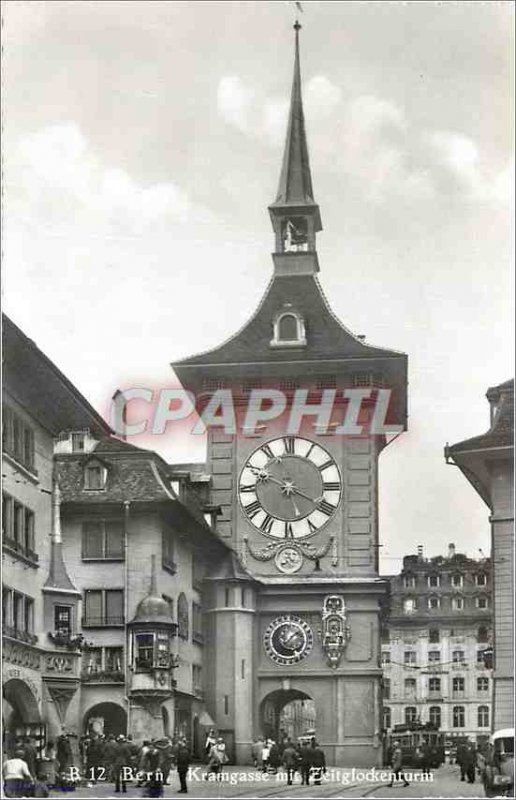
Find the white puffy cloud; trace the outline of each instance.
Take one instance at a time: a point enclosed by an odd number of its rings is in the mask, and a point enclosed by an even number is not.
[[[174,184],[170,182],[145,187],[140,185],[124,170],[103,165],[91,149],[87,140],[75,123],[67,123],[47,127],[21,140],[15,149],[13,161],[6,172],[15,176],[16,183],[7,188],[9,199],[16,203],[15,195],[23,194],[32,208],[38,203],[38,214],[48,214],[54,208],[72,203],[78,203],[84,211],[106,222],[113,221],[139,227],[144,224],[166,218],[187,219],[192,210],[192,204],[186,195]]]
[[[324,76],[319,75],[310,79],[304,88],[304,104],[307,115],[312,118],[320,120],[327,119],[338,107],[341,101],[342,95],[341,89]]]

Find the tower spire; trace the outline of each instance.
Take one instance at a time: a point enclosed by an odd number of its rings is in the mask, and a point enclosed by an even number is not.
[[[276,199],[268,208],[276,237],[274,260],[277,274],[304,274],[318,271],[315,242],[315,234],[322,229],[319,207],[315,201],[310,167],[302,97],[300,59],[299,33],[302,28],[298,20],[294,23],[295,41],[294,67],[289,115],[281,172]],[[284,260],[283,254],[291,256],[295,253],[299,258]]]
[[[309,204],[314,203],[314,197],[306,136],[304,113],[302,98],[300,64],[299,41],[299,32],[302,27],[298,20],[294,23],[295,39],[295,49],[294,68],[288,124],[282,167],[275,204],[285,204],[296,203]]]

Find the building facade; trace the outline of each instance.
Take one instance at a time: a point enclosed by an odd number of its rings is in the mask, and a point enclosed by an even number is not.
[[[56,367],[7,317],[3,317],[3,386],[2,474],[3,480],[2,515],[2,601],[3,715],[4,731],[13,736],[31,733],[42,745],[48,724],[57,728],[61,723],[59,716],[63,700],[76,686],[77,670],[62,662],[62,652],[48,639],[44,616],[44,587],[49,575],[52,553],[50,534],[53,522],[52,502],[54,437],[65,428],[90,428],[96,436],[109,433],[109,427]]]
[[[487,396],[490,406],[490,427],[487,433],[446,447],[445,456],[448,462],[457,465],[490,510],[491,536],[491,557],[493,565],[494,665],[493,731],[514,726],[514,379],[488,389]]]
[[[404,557],[402,573],[390,578],[390,602],[382,634],[383,695],[384,699],[384,728],[389,731],[397,726],[429,723],[444,732],[449,739],[467,736],[478,742],[484,741],[489,733],[491,722],[492,675],[488,654],[492,644],[492,573],[490,559],[474,560],[456,552],[451,544],[446,557],[423,558],[422,554]]]
[[[75,746],[82,733],[131,733],[136,740],[167,735],[186,735],[198,755],[202,752],[206,729],[214,724],[204,702],[205,663],[204,658],[203,580],[206,573],[224,560],[229,552],[210,526],[216,510],[207,504],[208,477],[199,465],[168,466],[156,453],[143,451],[113,437],[107,425],[62,374],[7,317],[3,322],[4,345],[2,591],[3,718],[6,747],[21,735],[33,735],[40,748],[66,730]]]
[[[372,346],[353,334],[332,313],[318,279],[317,233],[322,229],[321,214],[314,198],[304,123],[299,60],[299,27],[296,23],[294,78],[284,157],[276,200],[269,208],[274,235],[274,274],[255,314],[243,328],[221,346],[172,365],[183,386],[215,408],[226,391],[236,399],[237,434],[211,426],[208,441],[208,471],[212,477],[212,503],[222,509],[216,524],[217,533],[239,556],[239,565],[212,575],[205,593],[209,628],[207,704],[239,761],[248,761],[252,742],[266,727],[277,737],[293,701],[311,701],[315,710],[315,728],[330,763],[368,765],[381,762],[381,725],[380,608],[387,584],[378,574],[378,462],[389,436],[369,432],[375,404],[384,388],[390,389],[388,423],[405,429],[407,361],[405,354]],[[274,419],[262,412],[260,426],[249,426],[246,410],[252,390],[266,402],[282,393],[287,411]],[[352,388],[363,398],[358,424],[343,433],[342,422]],[[294,408],[306,410],[296,434],[289,433],[288,414]],[[335,415],[330,418],[327,410],[336,397]]]

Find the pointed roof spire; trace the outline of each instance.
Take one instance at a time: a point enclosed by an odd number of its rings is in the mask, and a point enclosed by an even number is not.
[[[49,569],[48,576],[44,585],[43,590],[49,592],[56,591],[68,594],[80,594],[69,577],[65,564],[62,551],[61,520],[60,514],[61,498],[61,494],[59,484],[56,475],[54,475],[52,489],[52,525]]]
[[[289,205],[295,204],[314,205],[314,198],[306,137],[304,113],[302,100],[299,47],[299,33],[301,26],[297,20],[294,25],[295,35],[295,50],[294,71],[288,125],[281,173],[276,200],[274,204]]]

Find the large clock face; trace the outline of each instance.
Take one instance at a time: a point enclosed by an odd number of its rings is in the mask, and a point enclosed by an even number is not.
[[[283,615],[272,621],[264,633],[264,646],[267,653],[272,660],[281,665],[289,665],[299,662],[309,654],[313,645],[313,633],[308,624],[298,617],[291,615]]]
[[[299,539],[311,535],[321,529],[334,515],[339,505],[342,491],[341,476],[335,461],[322,446],[304,438],[291,436],[286,436],[267,442],[255,450],[248,459],[241,472],[239,484],[239,498],[244,514],[253,526],[263,534],[278,539]]]

